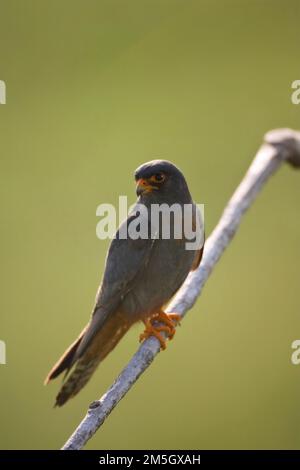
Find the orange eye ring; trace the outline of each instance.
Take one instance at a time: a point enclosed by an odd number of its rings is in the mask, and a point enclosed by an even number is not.
[[[165,179],[166,177],[164,173],[160,172],[158,173],[157,173],[151,176],[150,181],[157,183],[162,183]]]

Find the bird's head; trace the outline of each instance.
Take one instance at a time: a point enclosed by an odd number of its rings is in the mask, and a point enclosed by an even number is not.
[[[181,171],[171,162],[164,160],[154,160],[144,164],[137,168],[135,172],[136,190],[137,195],[144,198],[173,200],[178,198],[184,202],[186,199],[190,199],[190,196],[186,181]]]

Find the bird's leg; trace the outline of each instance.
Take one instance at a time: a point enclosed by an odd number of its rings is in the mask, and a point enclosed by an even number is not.
[[[166,349],[166,340],[160,332],[165,332],[170,340],[173,338],[176,331],[176,326],[181,318],[181,316],[175,313],[169,313],[167,314],[161,310],[149,319],[144,320],[146,328],[144,332],[140,336],[140,342],[152,336],[156,337],[160,343],[162,350]],[[156,325],[152,323],[152,322],[158,323]]]
[[[152,336],[156,337],[160,343],[162,349],[166,349],[166,341],[161,333],[161,332],[165,332],[170,335],[170,329],[168,326],[154,325],[152,324],[152,320],[156,319],[153,317],[150,319],[143,320],[146,327],[144,332],[140,335],[139,340],[140,342]]]
[[[181,316],[179,314],[175,313],[165,313],[164,311],[160,310],[155,318],[158,322],[163,323],[170,329],[169,338],[169,340],[173,339],[174,336],[176,331],[176,327],[180,320],[181,320]]]

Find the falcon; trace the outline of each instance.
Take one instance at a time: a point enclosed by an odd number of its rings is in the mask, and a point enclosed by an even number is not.
[[[119,228],[111,243],[107,254],[103,278],[98,291],[90,320],[79,336],[54,366],[47,377],[45,383],[49,382],[64,372],[67,377],[56,398],[56,405],[61,406],[77,394],[88,381],[97,367],[114,348],[133,324],[142,321],[145,325],[145,330],[140,336],[140,341],[152,336],[156,337],[162,349],[166,348],[166,338],[173,339],[180,316],[175,313],[165,313],[165,307],[181,286],[189,273],[198,267],[202,257],[204,244],[203,226],[199,210],[193,201],[183,174],[173,163],[165,160],[154,160],[140,166],[135,172],[136,192],[138,197],[136,205],[128,217]],[[187,250],[187,238],[183,229],[180,238],[175,233],[175,216],[169,219],[170,237],[165,237],[159,223],[152,231],[151,216],[153,207],[171,207],[175,204],[183,209],[186,205],[192,208],[192,218],[193,228],[201,241],[200,246]],[[130,225],[136,222],[141,215],[141,204],[147,210],[148,237],[124,237],[120,234],[130,233]],[[185,213],[182,209],[179,225],[184,226]]]

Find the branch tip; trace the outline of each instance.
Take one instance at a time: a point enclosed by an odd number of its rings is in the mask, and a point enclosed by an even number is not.
[[[278,149],[278,155],[285,160],[292,166],[295,168],[300,168],[300,132],[290,129],[286,128],[270,130],[264,137],[264,142]]]

